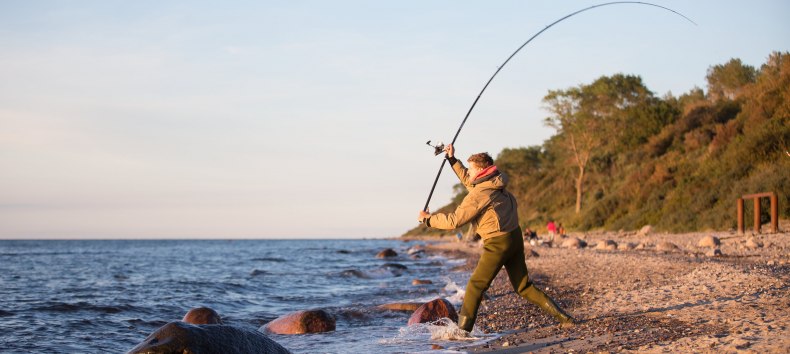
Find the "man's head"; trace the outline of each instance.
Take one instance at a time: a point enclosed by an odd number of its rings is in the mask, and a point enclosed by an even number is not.
[[[482,152],[470,156],[467,161],[469,162],[469,174],[474,177],[482,170],[489,167],[493,165],[493,160],[491,156],[486,152]]]

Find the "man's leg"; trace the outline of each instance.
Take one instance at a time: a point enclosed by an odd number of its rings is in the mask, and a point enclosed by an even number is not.
[[[479,261],[467,284],[465,292],[464,300],[459,317],[458,327],[467,331],[471,331],[474,325],[481,300],[483,292],[488,289],[491,283],[501,268],[508,248],[506,236],[499,236],[484,241],[483,252]]]
[[[573,323],[576,321],[561,309],[555,302],[542,291],[534,286],[530,280],[529,282],[528,271],[525,261],[523,245],[523,240],[521,240],[520,233],[516,234],[511,233],[508,237],[513,238],[512,247],[514,247],[513,255],[505,261],[504,265],[514,290],[521,296],[538,306],[553,317],[560,323]]]

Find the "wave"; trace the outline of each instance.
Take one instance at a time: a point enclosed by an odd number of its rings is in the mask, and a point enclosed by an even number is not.
[[[84,302],[71,303],[61,302],[50,302],[49,304],[42,306],[34,307],[31,309],[35,311],[56,312],[61,312],[65,313],[83,311],[91,311],[103,313],[112,314],[128,311],[134,311],[138,309],[134,306],[128,305],[97,305]]]

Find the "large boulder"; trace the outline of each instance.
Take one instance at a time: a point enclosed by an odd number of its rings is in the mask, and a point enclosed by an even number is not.
[[[392,249],[390,247],[379,252],[376,256],[378,258],[382,258],[397,257],[398,254]]]
[[[171,322],[156,330],[142,342],[127,352],[127,354],[162,354],[179,353],[202,354],[241,354],[252,353],[289,354],[289,351],[259,331],[225,325],[193,325],[182,322]]]
[[[421,323],[433,322],[443,318],[449,318],[454,322],[458,322],[458,316],[456,311],[452,304],[445,299],[435,299],[418,307],[411,316],[408,322],[408,326]]]
[[[207,307],[200,307],[191,309],[186,313],[182,320],[183,322],[196,325],[201,324],[221,324],[223,323],[218,313],[212,309]]]
[[[300,311],[287,314],[276,319],[263,326],[261,329],[267,332],[278,334],[294,334],[317,333],[333,331],[336,329],[336,322],[333,316],[321,309],[314,310]]]
[[[698,247],[702,247],[715,248],[720,246],[722,244],[721,243],[718,237],[712,236],[708,235],[710,236],[706,236],[699,240],[698,245]]]

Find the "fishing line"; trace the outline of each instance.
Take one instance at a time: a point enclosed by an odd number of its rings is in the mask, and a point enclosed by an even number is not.
[[[517,53],[534,39],[553,26],[560,22],[580,13],[596,8],[610,5],[627,4],[631,4],[651,6],[669,11],[682,17],[695,25],[697,25],[694,21],[679,12],[663,6],[646,2],[632,1],[617,1],[594,5],[571,13],[555,21],[536,33],[513,52],[497,69],[484,86],[473,102],[460,125],[451,143],[454,144],[458,137],[470,114],[486,89],[496,76],[502,69]],[[447,159],[443,159],[426,202],[423,210],[427,212],[429,204],[442,171]],[[434,149],[435,156],[440,154],[444,146],[443,143],[435,146],[431,145]],[[430,140],[426,143],[430,146]]]

